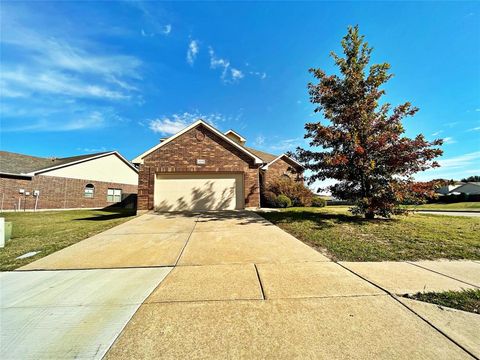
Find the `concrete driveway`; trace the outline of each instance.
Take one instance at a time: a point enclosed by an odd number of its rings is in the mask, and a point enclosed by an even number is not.
[[[454,359],[471,358],[472,354],[480,355],[480,344],[466,335],[468,342],[464,340],[457,324],[452,330],[441,331],[416,313],[408,302],[400,302],[388,292],[357,275],[350,264],[339,265],[255,214],[247,211],[239,212],[166,214],[147,214],[32,263],[17,271],[1,274],[2,306],[2,346],[0,358],[65,358],[106,359],[259,358],[285,359],[300,358],[419,358]],[[480,321],[468,328],[475,330]]]

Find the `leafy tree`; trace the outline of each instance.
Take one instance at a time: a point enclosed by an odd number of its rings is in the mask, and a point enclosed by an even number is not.
[[[414,181],[405,183],[405,190],[399,195],[403,198],[398,199],[404,204],[412,204],[417,205],[427,203],[425,202],[436,200],[439,196],[435,191],[444,186],[448,185],[448,181],[439,179],[441,180],[433,180],[426,182],[416,182]]]
[[[403,197],[413,174],[440,165],[432,159],[442,154],[442,150],[438,148],[443,142],[439,139],[429,142],[421,134],[412,139],[404,136],[403,118],[416,114],[418,109],[407,102],[392,109],[390,103],[378,104],[385,91],[379,88],[393,76],[387,72],[391,66],[387,63],[371,65],[368,69],[372,49],[359,33],[358,26],[348,28],[348,32],[341,42],[344,57],[331,53],[340,75],[328,75],[320,69],[309,69],[318,82],[308,84],[311,103],[316,105],[315,112],[322,112],[324,117],[330,123],[325,125],[320,122],[307,123],[305,127],[306,133],[305,138],[310,140],[310,149],[297,148],[296,156],[312,174],[308,179],[310,184],[317,180],[335,179],[339,182],[330,187],[333,196],[340,199],[354,201],[356,205],[351,211],[372,219],[375,215],[387,217],[400,210],[398,206]]]
[[[474,176],[470,176],[461,180],[463,182],[480,182],[480,176],[476,175]]]

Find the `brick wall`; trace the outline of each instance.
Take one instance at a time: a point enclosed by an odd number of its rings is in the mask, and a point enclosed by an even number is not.
[[[277,179],[281,178],[286,175],[293,179],[297,181],[303,181],[303,172],[297,172],[291,171],[293,167],[293,164],[290,164],[282,158],[276,161],[272,164],[269,165],[267,170],[263,172],[262,177],[262,185],[264,188],[268,188],[269,184]]]
[[[227,172],[244,172],[244,191],[246,207],[256,207],[260,206],[259,171],[259,165],[254,164],[254,160],[250,157],[203,126],[199,125],[178,137],[172,141],[151,153],[144,158],[144,163],[140,166],[138,196],[138,210],[152,210],[154,206],[154,185],[156,173],[174,173]],[[205,159],[205,165],[196,165],[196,159]]]
[[[3,210],[14,210],[18,203],[18,199],[21,198],[21,208],[34,209],[35,203],[34,190],[39,190],[40,194],[37,205],[37,209],[57,209],[80,208],[101,208],[114,205],[114,203],[107,202],[107,188],[121,189],[123,197],[128,195],[137,193],[137,186],[133,185],[103,182],[92,180],[83,180],[59,177],[43,176],[39,175],[29,179],[25,179],[0,176],[0,202],[3,202]],[[87,184],[93,184],[95,189],[93,198],[84,198],[84,189]],[[24,197],[19,193],[19,189],[23,189],[28,192],[30,192],[30,196]]]

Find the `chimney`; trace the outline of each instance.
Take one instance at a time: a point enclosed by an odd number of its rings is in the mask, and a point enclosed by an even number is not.
[[[238,144],[242,146],[244,146],[246,139],[244,138],[239,134],[232,130],[228,130],[228,131],[224,133],[228,138],[232,140]]]

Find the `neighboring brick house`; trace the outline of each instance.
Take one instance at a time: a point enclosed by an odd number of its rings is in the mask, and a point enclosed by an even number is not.
[[[284,154],[278,156],[259,151],[245,146],[246,140],[232,130],[223,133],[203,121],[199,120],[178,133],[162,141],[136,158],[132,162],[139,167],[138,210],[145,211],[154,209],[164,211],[238,209],[259,207],[262,184],[282,176],[293,176],[298,180],[302,179],[303,167],[298,163]]]
[[[9,210],[33,210],[54,209],[99,208],[121,206],[135,206],[138,180],[138,172],[136,168],[116,151],[107,152],[64,158],[44,158],[8,152],[0,150],[0,211]]]

